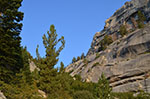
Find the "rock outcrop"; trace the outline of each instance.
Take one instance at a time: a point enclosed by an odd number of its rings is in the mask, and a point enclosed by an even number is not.
[[[29,62],[30,72],[35,72],[33,71],[37,69],[39,71],[40,70],[35,64],[33,61],[29,60]]]
[[[2,92],[0,90],[0,99],[6,99],[6,98]]]
[[[114,13],[114,15],[107,20],[106,19],[106,24],[104,30],[95,34],[91,47],[85,59],[80,60],[66,67],[66,72],[70,72],[70,75],[73,76],[78,74],[81,75],[83,81],[90,82],[98,82],[99,78],[103,72],[111,84],[109,85],[112,86],[114,92],[125,92],[143,90],[147,92],[150,92],[150,26],[149,22],[150,16],[150,0],[132,0],[132,1],[125,3],[125,5]],[[136,21],[137,13],[139,10],[143,12],[147,19],[145,23],[148,24],[142,29],[138,29],[136,26]],[[98,45],[101,40],[103,39],[106,34],[111,35],[114,41],[114,42],[107,47],[108,48],[103,51],[99,51],[100,45]],[[129,27],[127,28],[130,33],[123,37],[120,36],[119,32],[119,28],[123,23]]]
[[[114,13],[110,18],[105,21],[105,25],[104,29],[100,32],[97,32],[94,37],[92,42],[91,47],[88,52],[87,55],[87,56],[93,54],[97,52],[99,52],[99,46],[100,48],[99,42],[103,39],[104,35],[106,35],[107,34],[112,36],[113,40],[115,40],[119,38],[120,38],[120,36],[118,32],[119,32],[119,29],[121,25],[126,25],[128,31],[132,31],[135,30],[135,29],[137,25],[136,21],[138,17],[137,15],[138,11],[142,11],[143,13],[146,17],[147,18],[146,22],[147,24],[150,20],[150,0],[133,0],[129,2],[126,2],[124,6],[123,6]]]

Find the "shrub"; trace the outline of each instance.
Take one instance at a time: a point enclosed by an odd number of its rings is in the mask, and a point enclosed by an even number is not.
[[[96,89],[97,94],[100,99],[112,99],[112,91],[111,93],[112,89],[109,85],[109,83],[107,79],[106,78],[103,73],[102,74],[98,82],[98,87]]]
[[[77,62],[78,61],[81,59],[79,55],[77,58]]]
[[[122,37],[127,34],[127,31],[125,25],[121,25],[119,30],[120,34]]]
[[[98,65],[100,65],[99,62],[97,62],[93,64],[92,68],[93,68]]]
[[[110,45],[113,41],[111,36],[105,35],[103,40],[101,40],[99,44],[100,44],[101,48],[100,46],[100,51],[105,50],[106,49],[108,45]]]
[[[98,54],[97,52],[96,55],[95,59],[99,58],[100,56],[99,52]]]
[[[78,91],[74,93],[73,99],[95,99],[91,92],[84,90],[82,91]]]
[[[146,21],[146,18],[144,14],[140,11],[138,11],[138,18],[137,22],[138,24],[138,28],[144,28],[145,24],[144,26],[144,21]]]
[[[85,57],[84,53],[82,53],[81,58],[82,59],[86,58]]]
[[[73,57],[72,62],[73,63],[75,63],[77,61],[75,57]]]

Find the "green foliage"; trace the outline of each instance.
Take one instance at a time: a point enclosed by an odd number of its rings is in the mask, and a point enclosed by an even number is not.
[[[141,11],[138,11],[138,18],[137,22],[138,24],[138,28],[144,28],[145,24],[144,26],[144,21],[146,21],[146,17],[144,15]]]
[[[120,99],[135,99],[135,96],[134,98],[133,93],[129,92],[125,92],[127,93],[112,93],[112,96]]]
[[[82,59],[86,58],[85,57],[84,53],[82,53],[81,58]]]
[[[41,62],[38,67],[40,68],[39,75],[39,81],[38,85],[40,89],[47,93],[52,94],[56,92],[57,92],[58,88],[56,87],[59,87],[59,83],[57,82],[60,82],[56,80],[56,78],[58,74],[58,70],[53,67],[57,64],[58,60],[58,57],[63,48],[64,48],[65,44],[64,38],[63,36],[59,39],[57,41],[57,34],[55,28],[55,26],[53,25],[50,26],[50,31],[47,32],[48,37],[47,38],[45,34],[44,33],[43,39],[43,43],[46,49],[46,57],[41,60]],[[59,48],[56,48],[56,47],[60,41],[61,45]],[[62,62],[61,65],[62,66],[63,66]],[[56,50],[57,49],[59,50]]]
[[[64,73],[65,72],[64,63],[62,61],[60,64],[61,66],[59,71],[60,73]]]
[[[126,26],[125,25],[121,25],[119,31],[122,37],[128,33],[126,29]]]
[[[81,76],[80,75],[76,75],[74,76],[76,80],[81,81]]]
[[[92,68],[93,68],[98,65],[100,65],[99,62],[97,62],[93,64]]]
[[[100,44],[101,48],[100,46],[100,51],[105,50],[106,49],[108,45],[110,45],[113,41],[111,36],[105,35],[103,40],[101,40],[99,44]]]
[[[72,62],[73,63],[75,63],[77,61],[75,57],[73,57]]]
[[[84,90],[86,91],[82,90],[84,91],[78,91],[74,93],[73,99],[95,99],[92,94],[91,92]]]
[[[15,73],[19,72],[20,70],[23,66],[21,52],[20,41],[21,43],[21,37],[19,35],[21,31],[22,27],[22,24],[19,22],[23,20],[23,13],[17,10],[20,8],[22,0],[0,0],[0,14],[1,12],[0,19],[0,80],[4,81],[9,84],[15,75]]]
[[[60,53],[63,49],[65,45],[64,37],[63,36],[59,39],[57,39],[57,35],[54,24],[50,26],[50,31],[47,32],[47,37],[44,33],[43,39],[43,43],[46,50],[46,54],[44,58],[41,58],[38,50],[39,46],[37,46],[36,51],[37,58],[33,59],[29,52],[28,52],[26,47],[21,49],[20,44],[21,39],[19,35],[22,27],[22,25],[20,22],[23,18],[23,13],[18,11],[18,10],[21,5],[22,0],[0,0],[0,7],[1,5],[0,14],[0,62],[0,89],[8,99],[42,99],[41,95],[38,91],[39,89],[45,92],[48,99],[109,99],[113,96],[122,99],[148,99],[150,95],[146,93],[142,92],[135,97],[134,98],[132,93],[127,94],[123,93],[111,93],[111,88],[109,87],[109,83],[103,73],[97,84],[90,82],[89,83],[80,81],[82,80],[80,75],[76,75],[73,77],[70,76],[69,73],[65,73],[65,70],[63,62],[61,62],[61,66],[59,70],[53,67],[58,63]],[[100,43],[101,47],[101,51],[107,48],[107,46],[113,42],[111,36],[106,35]],[[40,70],[38,71],[37,69],[31,73],[29,63],[30,61],[34,61]],[[72,61],[73,63],[79,60],[84,58],[83,62],[84,62],[86,66],[89,62],[85,58],[84,53],[82,53],[81,57],[77,57],[77,59],[74,57]],[[145,21],[144,17],[139,11],[139,22]],[[92,66],[98,65],[100,63],[96,63]],[[89,68],[88,72],[93,69]],[[96,55],[97,59],[100,55]]]
[[[65,41],[63,35],[61,38],[57,39],[57,34],[55,28],[55,26],[53,25],[50,26],[50,31],[47,32],[48,38],[44,33],[43,38],[43,42],[44,46],[46,49],[46,56],[45,60],[44,60],[49,69],[55,68],[53,67],[57,64],[58,60],[58,57],[60,53],[63,49],[65,45]],[[61,42],[61,46],[57,49],[59,50],[56,50],[56,44],[57,46],[60,41]]]
[[[98,88],[97,86],[96,91],[97,93],[99,98],[102,99],[111,99],[112,97],[111,98],[111,93],[112,89],[110,88],[109,83],[105,77],[103,73],[102,73],[101,77],[98,82]]]
[[[88,60],[86,59],[83,60],[84,64],[88,64]]]
[[[40,55],[38,50],[39,46],[40,45],[37,45],[36,52],[37,60],[40,60]]]
[[[145,27],[144,23],[140,22],[138,22],[138,28],[140,28],[140,29]]]
[[[135,93],[131,92],[119,93],[112,93],[112,96],[120,99],[149,99],[150,98],[150,94],[148,93],[146,93],[143,91],[139,92],[135,92],[137,93],[133,92]]]
[[[90,67],[87,72],[90,72],[92,69]]]
[[[17,72],[16,75],[11,82],[11,83],[8,84],[2,81],[0,81],[0,89],[5,95],[8,99],[23,99],[21,98],[28,99],[40,99],[37,87],[36,86],[35,82],[29,68],[29,63],[28,58],[29,60],[29,55],[26,49],[27,48],[22,48],[22,55],[23,63],[23,67],[18,74]]]
[[[75,70],[72,70],[67,73],[70,74]]]
[[[26,83],[21,83],[16,85],[15,83],[15,85],[11,84],[12,85],[8,84],[5,83],[1,82],[0,82],[1,87],[0,88],[0,89],[4,94],[6,97],[6,98],[11,99],[41,99],[41,97],[39,95],[38,90],[35,84],[29,85]]]
[[[78,56],[77,59],[78,62],[80,60],[80,56]]]
[[[96,55],[95,59],[99,58],[100,56],[99,52],[98,54],[97,52]]]

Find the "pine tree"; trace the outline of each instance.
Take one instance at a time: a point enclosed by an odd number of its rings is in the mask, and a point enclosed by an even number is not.
[[[96,91],[98,95],[99,99],[111,99],[112,97],[111,98],[111,93],[112,89],[110,88],[109,83],[105,77],[103,73],[102,74],[98,82],[98,88],[97,86]]]
[[[78,56],[77,59],[78,62],[80,60],[80,56]]]
[[[73,57],[72,62],[73,63],[75,63],[77,61],[75,57]]]
[[[141,11],[138,11],[138,20],[137,21],[139,29],[140,28],[144,28],[144,21],[146,21],[146,17],[144,15]]]
[[[43,43],[46,49],[46,57],[42,59],[42,61],[39,67],[40,69],[39,75],[40,77],[38,85],[40,89],[47,93],[51,94],[55,93],[55,92],[57,89],[57,83],[56,79],[57,73],[58,75],[57,69],[54,68],[54,67],[57,63],[59,59],[58,58],[59,55],[63,48],[64,48],[65,44],[64,38],[63,36],[59,39],[57,39],[57,34],[55,28],[55,26],[53,25],[50,26],[50,31],[47,32],[48,36],[48,38],[44,33],[43,39]],[[58,51],[56,47],[59,42],[61,43],[61,45],[58,49]]]
[[[86,58],[85,57],[84,53],[82,53],[81,58],[82,59]]]
[[[119,30],[121,31],[119,31],[122,37],[127,34],[127,31],[125,25],[121,25]]]
[[[59,72],[62,73],[64,73],[64,63],[62,62],[59,64],[61,65],[60,70]]]
[[[36,52],[37,60],[40,60],[40,55],[38,50],[39,46],[40,45],[37,45]]]
[[[9,83],[12,78],[13,80],[13,76],[23,67],[21,53],[21,46],[20,48],[21,37],[19,35],[21,31],[22,27],[22,24],[19,22],[23,20],[23,13],[19,11],[18,10],[21,5],[22,0],[0,0],[0,34],[0,80],[5,81],[7,83]]]
[[[45,59],[46,62],[49,67],[47,68],[51,69],[54,68],[55,64],[57,64],[58,60],[58,57],[63,48],[64,48],[65,44],[64,37],[63,36],[59,39],[57,41],[57,34],[55,28],[55,27],[56,26],[52,25],[50,27],[50,33],[49,31],[47,32],[48,36],[47,38],[45,34],[44,33],[43,39],[43,43],[46,49],[46,61]],[[56,50],[56,46],[60,41],[62,45],[57,49],[59,50]]]

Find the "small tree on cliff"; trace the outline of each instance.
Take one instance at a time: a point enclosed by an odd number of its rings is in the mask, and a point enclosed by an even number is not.
[[[73,63],[75,63],[77,61],[75,57],[73,57],[72,62]]]
[[[81,58],[82,59],[86,58],[85,57],[84,53],[82,53]]]
[[[77,62],[78,61],[81,59],[79,55],[77,58]]]
[[[121,25],[119,30],[120,34],[122,37],[128,33],[126,29],[126,26],[125,25]]]
[[[107,47],[109,45],[113,42],[112,37],[108,35],[105,35],[103,40],[100,41],[100,47],[101,45],[100,50],[100,51],[105,50]]]
[[[38,49],[39,49],[39,45],[37,45],[36,52],[37,60],[41,59],[40,58],[40,55]]]
[[[137,21],[139,29],[140,28],[144,28],[144,21],[146,21],[146,17],[144,15],[141,11],[138,11],[138,20]]]

